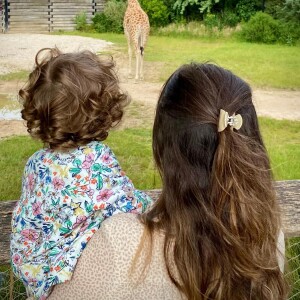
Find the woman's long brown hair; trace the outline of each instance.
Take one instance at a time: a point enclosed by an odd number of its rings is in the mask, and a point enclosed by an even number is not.
[[[162,178],[163,184],[161,197],[150,211],[141,218],[150,233],[162,228],[165,233],[164,255],[169,275],[174,283],[188,299],[214,299],[218,300],[253,299],[286,299],[288,290],[284,277],[279,268],[277,257],[277,240],[280,228],[279,211],[273,186],[269,160],[260,134],[257,117],[252,101],[252,94],[249,85],[229,71],[212,64],[192,64],[182,66],[169,79],[165,85],[158,102],[153,132],[153,147],[154,157]],[[229,126],[222,132],[218,133],[217,127],[220,109],[226,110],[230,114],[241,114],[244,123],[239,131],[233,130]],[[171,262],[175,262],[178,274],[172,272]]]

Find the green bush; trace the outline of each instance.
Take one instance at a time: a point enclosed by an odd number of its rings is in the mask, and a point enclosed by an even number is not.
[[[227,13],[226,11],[222,17],[222,22],[224,26],[229,27],[236,27],[238,24],[240,20],[238,16],[234,13],[229,11]]]
[[[242,38],[246,41],[250,42],[267,43],[267,44],[274,43],[280,39],[280,25],[278,21],[273,19],[270,15],[262,12],[259,12],[252,16],[248,22],[242,25],[241,34]]]
[[[280,41],[284,43],[291,44],[295,44],[298,39],[299,41],[300,37],[300,0],[286,0],[280,13],[279,16],[281,24],[281,37]]]
[[[112,0],[111,0],[106,3],[104,11],[101,13],[97,13],[92,19],[94,27],[96,31],[101,33],[103,32],[107,32],[122,33],[123,31],[123,21],[126,8],[126,3],[122,1]]]
[[[92,18],[93,26],[96,31],[100,33],[108,32],[109,30],[110,23],[108,19],[104,13],[96,13],[94,17]]]
[[[182,17],[174,8],[174,0],[163,0],[164,4],[167,8],[168,14],[168,23],[177,22],[181,21]]]
[[[233,28],[237,26],[239,22],[239,18],[236,14],[231,11],[225,11],[227,12],[217,14],[207,13],[204,17],[203,24],[204,22],[205,28],[209,31],[217,30],[221,31],[226,27],[228,27]]]
[[[285,22],[282,20],[276,20],[266,13],[258,12],[246,23],[242,25],[242,28],[240,34],[245,41],[252,42],[265,43],[269,44],[278,42],[284,44],[291,45],[295,45],[300,38],[300,28],[299,24],[291,22]]]
[[[284,21],[293,23],[294,24],[299,27],[300,21],[300,0],[286,0],[283,6],[281,16]]]
[[[278,19],[280,14],[282,13],[283,3],[284,5],[285,0],[274,0],[266,2],[265,8],[264,12],[271,15],[273,18]]]
[[[300,39],[300,0],[274,0],[274,3],[266,5],[266,12],[272,16],[279,21],[280,25],[280,35],[279,42],[284,44],[293,45]]]
[[[220,22],[218,16],[214,14],[208,13],[204,18],[204,23],[205,27],[209,30],[211,30],[216,27],[219,28],[220,24]]]
[[[85,31],[86,30],[88,26],[87,19],[87,15],[85,11],[84,11],[80,13],[75,16],[75,20],[74,20],[76,25],[75,26],[76,30],[83,31]]]
[[[256,13],[256,9],[255,5],[256,1],[254,0],[241,0],[237,3],[236,8],[236,12],[238,16],[241,21],[247,21]]]
[[[147,14],[148,15],[151,26],[158,27],[167,25],[169,22],[169,16],[168,7],[165,5],[163,0],[140,0],[140,4],[144,10]]]
[[[300,26],[300,0],[274,0],[271,2],[267,2],[265,12],[271,15],[276,19],[278,19],[284,22],[286,22],[290,23],[295,26]]]
[[[189,10],[196,10],[197,12],[200,10],[201,2],[200,0],[175,0],[177,1],[173,1],[173,8],[178,14],[187,16],[188,14],[189,16]]]
[[[300,28],[299,24],[294,23],[290,22],[288,23],[284,22],[280,22],[280,35],[279,42],[284,44],[291,45],[295,45],[296,43],[300,38]]]

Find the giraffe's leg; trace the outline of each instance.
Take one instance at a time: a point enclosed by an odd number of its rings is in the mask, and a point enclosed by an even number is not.
[[[146,29],[143,29],[141,35],[141,43],[140,48],[141,52],[140,67],[140,72],[139,76],[141,81],[144,80],[144,67],[143,69],[144,63],[145,47],[147,39],[147,31],[144,30]]]
[[[140,67],[141,55],[139,50],[137,48],[135,52],[136,54],[136,70],[135,79],[135,83],[138,83],[140,72]]]
[[[128,78],[132,78],[133,77],[132,74],[132,52],[131,43],[129,37],[127,37],[128,47],[129,64],[129,69]]]
[[[141,54],[140,63],[140,79],[141,81],[144,80],[143,66],[144,62],[144,51],[142,55]]]

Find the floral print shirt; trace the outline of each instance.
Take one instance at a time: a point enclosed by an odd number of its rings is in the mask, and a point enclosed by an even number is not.
[[[142,213],[151,203],[151,199],[144,193],[135,189],[132,183],[122,170],[116,158],[110,148],[100,142],[94,141],[85,146],[81,146],[74,150],[63,153],[47,149],[38,150],[27,162],[23,177],[21,198],[14,210],[12,220],[11,251],[13,271],[25,284],[28,294],[36,299],[46,299],[54,285],[70,280],[77,261],[86,245],[101,224],[103,220],[115,214],[123,212]]]

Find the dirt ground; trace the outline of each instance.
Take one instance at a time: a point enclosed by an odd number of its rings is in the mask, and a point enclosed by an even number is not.
[[[158,63],[145,62],[145,81],[135,84],[133,79],[127,79],[127,58],[125,54],[121,54],[117,52],[113,55],[116,62],[117,70],[120,80],[122,89],[127,91],[131,97],[132,101],[128,109],[129,113],[125,117],[122,127],[132,127],[150,125],[153,120],[156,104],[162,85],[159,81],[157,69],[161,67]],[[258,89],[253,91],[253,100],[259,116],[266,116],[278,119],[300,120],[300,91],[280,90],[272,90],[274,89],[262,90]],[[7,137],[13,135],[27,134],[25,126],[22,121],[12,120],[0,120],[0,138]],[[0,93],[17,94],[19,89],[23,86],[24,82],[18,81],[0,81]],[[14,71],[18,67],[14,66]],[[1,55],[0,60],[1,63]]]

